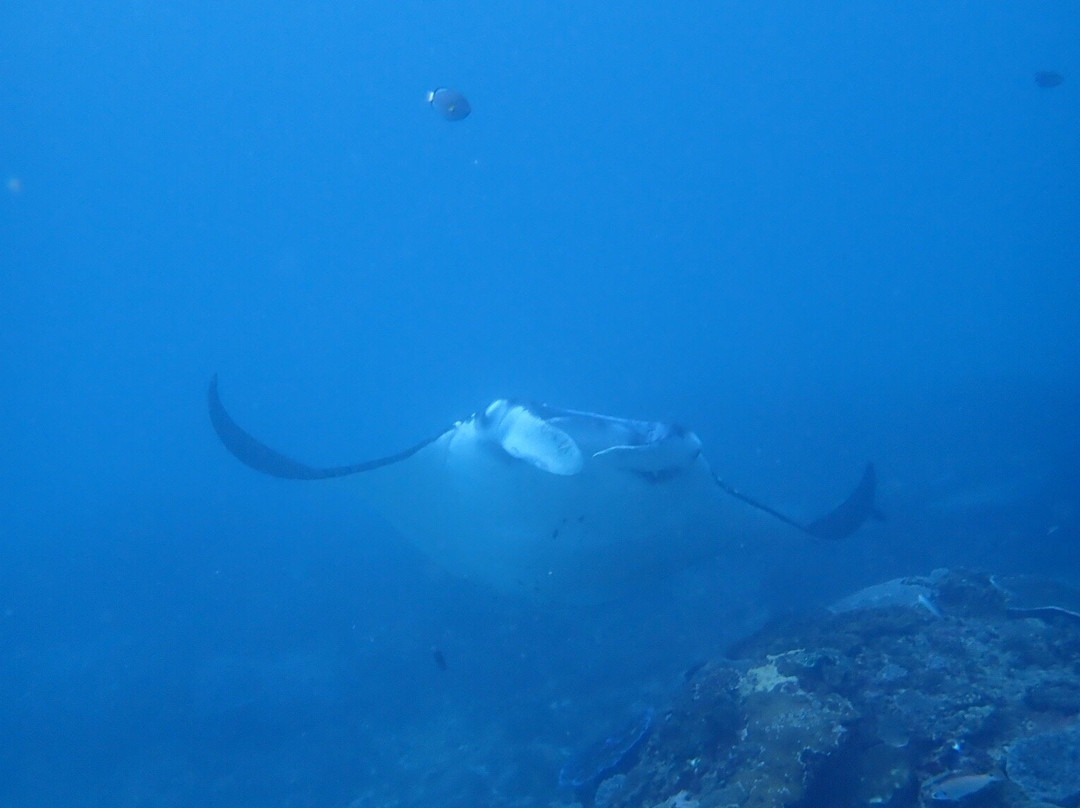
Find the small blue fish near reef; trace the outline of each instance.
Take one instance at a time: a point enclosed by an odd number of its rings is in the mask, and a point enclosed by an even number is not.
[[[438,88],[428,93],[427,99],[433,108],[447,121],[461,121],[471,113],[471,107],[467,99],[460,93],[454,90],[446,88]]]
[[[1061,73],[1050,70],[1036,71],[1035,78],[1035,83],[1040,87],[1046,89],[1050,89],[1058,86],[1063,83],[1064,77]]]

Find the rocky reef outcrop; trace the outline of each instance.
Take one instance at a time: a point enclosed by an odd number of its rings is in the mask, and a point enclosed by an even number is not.
[[[954,805],[1023,808],[1049,804],[1072,808],[1080,802],[1080,620],[1071,609],[1018,609],[1010,591],[988,574],[942,570],[929,576],[891,581],[845,599],[820,615],[774,623],[733,649],[731,660],[711,662],[694,672],[672,703],[658,712],[633,766],[602,781],[589,798],[597,808],[747,808],[877,806],[884,808]]]

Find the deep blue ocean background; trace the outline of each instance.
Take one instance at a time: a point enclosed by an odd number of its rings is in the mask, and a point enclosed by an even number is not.
[[[0,424],[0,805],[149,806],[548,805],[566,758],[645,704],[660,704],[687,669],[776,612],[814,608],[869,583],[946,566],[1043,573],[1080,583],[1080,12],[1075,3],[566,3],[262,3],[16,0],[0,5]],[[205,413],[205,385],[216,371],[229,406],[254,433],[309,463],[345,463],[396,451],[503,396],[687,425],[700,434],[713,467],[742,489],[804,518],[833,506],[873,458],[888,519],[834,546],[780,536],[766,571],[727,558],[625,604],[582,611],[513,601],[444,574],[342,487],[274,481],[245,469],[220,447]],[[437,85],[464,91],[474,113],[449,124],[425,103]],[[1051,68],[1066,79],[1044,90],[1033,74]]]

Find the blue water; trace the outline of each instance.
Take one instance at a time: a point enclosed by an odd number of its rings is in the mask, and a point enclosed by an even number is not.
[[[499,806],[524,797],[546,806],[567,756],[611,732],[620,709],[661,701],[683,671],[774,610],[813,605],[890,576],[959,565],[1080,577],[1080,11],[1067,0],[1011,7],[942,3],[727,4],[267,3],[12,2],[0,7],[0,353],[0,475],[0,804],[307,806],[430,802],[450,795]],[[732,558],[626,605],[582,612],[508,601],[444,574],[340,488],[259,478],[221,450],[205,416],[205,385],[214,371],[254,432],[309,463],[340,464],[396,451],[503,395],[693,427],[717,471],[747,492],[805,517],[834,504],[870,457],[879,465],[881,506],[891,518],[835,546],[779,540],[775,566],[745,576]],[[425,103],[437,85],[465,92],[474,112],[449,124]],[[1060,87],[1041,89],[1033,75],[1047,68],[1066,76]]]

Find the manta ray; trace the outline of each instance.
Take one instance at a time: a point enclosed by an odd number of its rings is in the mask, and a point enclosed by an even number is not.
[[[759,510],[789,526],[820,539],[845,538],[878,512],[874,504],[876,481],[873,464],[867,464],[857,488],[842,504],[821,518],[804,524],[738,491],[712,471],[697,434],[673,424],[627,419],[502,398],[472,415],[396,454],[341,466],[315,468],[292,459],[260,442],[236,423],[222,405],[215,375],[208,389],[209,416],[224,448],[249,467],[274,477],[301,480],[352,477],[360,494],[414,545],[449,572],[506,592],[573,604],[595,604],[627,596],[658,577],[716,556],[726,542],[741,542],[742,511]]]

